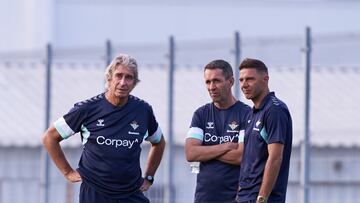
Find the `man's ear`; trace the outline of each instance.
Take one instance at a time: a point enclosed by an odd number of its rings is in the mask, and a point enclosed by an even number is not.
[[[229,81],[231,86],[235,85],[234,84],[234,77],[230,77]]]
[[[265,75],[264,76],[264,81],[267,82],[269,81],[269,75],[267,74]]]

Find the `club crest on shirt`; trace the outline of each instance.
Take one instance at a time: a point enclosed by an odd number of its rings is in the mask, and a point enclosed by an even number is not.
[[[207,124],[206,128],[209,129],[214,129],[214,122],[207,122]]]
[[[133,129],[136,130],[139,126],[135,120],[130,123],[130,124]]]
[[[104,119],[98,119],[97,122],[99,122],[95,125],[97,126],[104,127],[105,125],[104,123]]]
[[[237,121],[232,121],[228,126],[233,130],[235,130],[238,126],[236,122]]]
[[[137,120],[136,122],[135,120],[131,122],[130,125],[133,129],[135,131],[139,126],[137,122]],[[134,135],[138,135],[141,133],[137,132],[130,131],[127,133]]]
[[[229,124],[227,125],[229,126],[231,130],[227,130],[227,132],[233,132],[237,133],[240,131],[236,130],[235,130],[239,125],[235,122],[237,121],[233,121]]]
[[[259,129],[259,127],[261,123],[261,122],[259,119],[255,124],[255,128],[254,126],[253,130],[257,131],[261,131]]]

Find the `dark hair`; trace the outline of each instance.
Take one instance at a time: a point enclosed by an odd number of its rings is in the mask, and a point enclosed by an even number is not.
[[[241,63],[239,67],[239,70],[250,68],[256,69],[258,72],[262,72],[268,74],[268,69],[264,63],[261,60],[249,58],[245,58]]]
[[[227,61],[220,59],[217,60],[214,60],[209,63],[205,66],[204,71],[207,69],[211,70],[215,69],[219,69],[222,70],[223,74],[226,80],[233,76],[233,71],[231,66]]]

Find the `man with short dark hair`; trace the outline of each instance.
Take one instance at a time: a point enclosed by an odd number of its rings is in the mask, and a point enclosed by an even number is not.
[[[266,66],[262,61],[255,59],[245,59],[240,66],[240,86],[246,98],[252,100],[254,106],[245,133],[243,158],[242,160],[239,181],[239,191],[237,197],[237,202],[242,203],[284,203],[285,201],[289,170],[290,159],[292,144],[292,119],[286,104],[277,98],[274,92],[269,91],[268,83],[269,79],[268,70]]]
[[[107,68],[105,74],[107,91],[87,100],[78,103],[66,114],[57,120],[44,134],[43,143],[53,161],[68,181],[73,182],[82,181],[80,189],[80,203],[149,203],[149,199],[142,194],[148,189],[154,181],[154,176],[162,158],[165,142],[159,125],[156,120],[151,106],[144,101],[130,94],[139,80],[136,60],[128,55],[122,54],[115,58]],[[78,132],[81,134],[83,149],[78,168],[75,170],[71,167],[66,159],[59,143]],[[141,143],[145,140],[152,144],[149,154],[143,179],[140,164]]]
[[[242,157],[243,143],[243,136],[248,114],[252,108],[237,100],[232,94],[231,89],[234,83],[233,71],[229,63],[223,60],[214,60],[205,66],[204,71],[204,76],[206,87],[213,102],[204,105],[196,110],[193,116],[190,128],[188,132],[185,147],[186,158],[190,162],[200,162],[200,170],[197,176],[197,182],[195,196],[195,203],[234,203],[238,186],[239,166]]]

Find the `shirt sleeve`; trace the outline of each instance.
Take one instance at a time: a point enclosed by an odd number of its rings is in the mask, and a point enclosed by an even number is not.
[[[290,133],[287,132],[290,130],[288,126],[290,121],[289,118],[288,114],[286,109],[278,107],[274,107],[269,109],[266,121],[265,127],[267,134],[267,142],[268,144],[275,143],[279,143],[284,144],[286,140],[286,135]]]
[[[148,119],[149,117],[148,124],[148,131],[147,131],[144,139],[154,144],[159,143],[163,134],[161,129],[154,115],[152,108],[150,107],[149,111],[148,112]]]
[[[201,114],[201,110],[199,108],[194,114],[192,119],[190,127],[187,133],[187,137],[185,138],[194,138],[203,141],[204,135],[204,130],[203,132],[204,126],[202,125],[204,125],[201,119],[202,118]]]
[[[70,137],[81,130],[81,126],[85,118],[83,110],[77,106],[75,106],[66,114],[62,117],[58,119],[54,122],[54,126],[63,139],[66,139]]]

